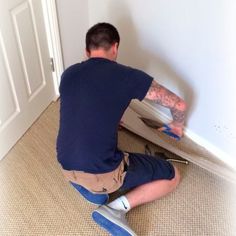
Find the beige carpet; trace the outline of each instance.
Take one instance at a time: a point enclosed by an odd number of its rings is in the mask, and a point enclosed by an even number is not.
[[[17,144],[0,163],[0,235],[6,236],[25,235],[46,235],[50,236],[71,235],[102,235],[109,235],[96,225],[91,218],[91,211],[97,207],[88,203],[71,187],[66,183],[61,174],[55,156],[55,142],[58,126],[58,103],[53,103],[40,118],[28,131]],[[178,189],[167,197],[131,210],[128,215],[128,220],[133,229],[141,236],[206,236],[229,236],[236,235],[236,230],[234,214],[236,209],[236,199],[235,186],[223,180],[192,164],[187,166],[178,164],[182,175],[182,182]],[[144,152],[144,145],[148,142],[122,129],[119,133],[119,148],[135,152]],[[152,151],[161,150],[157,147],[150,144]]]

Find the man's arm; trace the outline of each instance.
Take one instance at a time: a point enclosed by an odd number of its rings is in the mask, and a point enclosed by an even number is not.
[[[182,99],[175,94],[153,80],[153,81],[147,93],[145,98],[153,101],[160,105],[161,105],[170,109],[173,118],[173,122],[170,124],[170,128],[174,131],[173,132],[181,137],[182,135],[182,131],[185,119],[186,108],[186,104],[183,99]]]

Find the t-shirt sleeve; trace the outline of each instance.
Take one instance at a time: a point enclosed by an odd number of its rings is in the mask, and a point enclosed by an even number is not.
[[[129,77],[130,83],[130,87],[131,99],[138,99],[141,101],[144,99],[150,87],[153,80],[153,77],[142,71],[137,69],[131,69]]]

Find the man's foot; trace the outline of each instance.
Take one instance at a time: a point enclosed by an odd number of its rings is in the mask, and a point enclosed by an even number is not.
[[[80,185],[76,184],[77,183],[70,182],[72,185],[87,201],[96,205],[103,205],[107,203],[109,199],[109,195],[107,194],[95,194],[89,191],[85,188]]]
[[[136,236],[135,232],[130,228],[127,222],[125,217],[125,213],[121,211],[113,209],[105,205],[101,206],[96,210],[92,213],[92,217],[97,224],[98,224],[105,229],[113,236]]]

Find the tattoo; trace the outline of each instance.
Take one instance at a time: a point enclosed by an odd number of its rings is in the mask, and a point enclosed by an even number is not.
[[[185,119],[185,107],[186,105],[184,101],[179,97],[172,92],[167,89],[153,80],[153,81],[146,96],[147,99],[154,101],[158,104],[166,107],[170,109],[174,121],[180,124],[183,124]]]
[[[173,117],[173,120],[180,124],[183,124],[185,119],[185,113],[186,112],[175,109],[171,109],[171,113]]]

